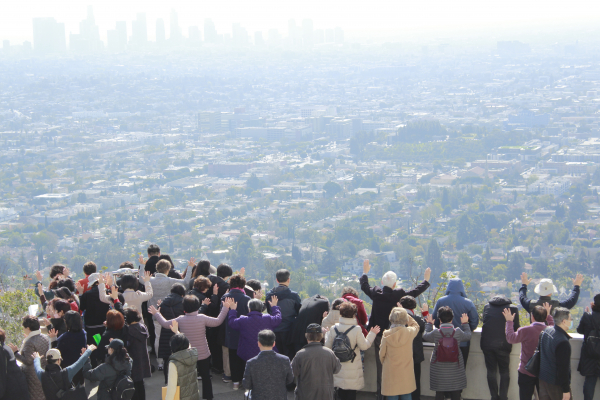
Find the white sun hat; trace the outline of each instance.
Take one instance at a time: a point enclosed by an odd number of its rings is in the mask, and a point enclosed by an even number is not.
[[[539,283],[538,283],[533,291],[541,296],[547,296],[557,292],[557,289],[552,280],[550,279],[544,278],[546,279],[541,279]]]

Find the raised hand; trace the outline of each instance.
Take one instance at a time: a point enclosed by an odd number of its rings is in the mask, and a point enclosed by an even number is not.
[[[243,267],[239,270],[241,271],[239,272],[241,276],[245,276],[245,267]]]
[[[551,315],[552,305],[551,307],[550,303],[547,302],[543,304],[543,308],[547,311],[547,315]]]
[[[234,309],[234,311],[237,307],[237,304],[232,298],[228,297],[224,300],[223,305],[223,307],[230,309]]]
[[[81,283],[77,282],[76,285],[76,289],[77,293],[81,294],[80,295],[84,293],[84,287]]]
[[[9,344],[8,345],[13,352],[14,353],[18,352],[19,350],[19,348],[15,345],[11,343]]]
[[[50,329],[48,332],[48,336],[51,338],[56,339],[58,334],[58,331],[55,329]]]
[[[397,302],[397,307],[399,308],[403,308],[400,302]]]
[[[106,278],[104,274],[102,273],[100,273],[98,277],[98,281],[100,285],[105,285],[106,283]]]
[[[194,257],[191,257],[189,261],[188,262],[188,267],[194,267],[196,263],[196,261]]]
[[[97,346],[93,344],[91,344],[87,346],[87,350],[91,350],[92,352],[96,350],[97,348]],[[84,353],[86,349],[82,349],[82,354]]]
[[[582,274],[578,274],[577,273],[576,278],[572,279],[574,287],[575,286],[581,286],[581,285],[583,282],[584,278]]]
[[[140,254],[138,260],[139,264],[141,265],[145,265],[146,261],[145,262],[144,258],[142,254]]]
[[[464,324],[469,322],[469,318],[467,313],[463,313],[461,317],[461,324]]]
[[[272,296],[270,301],[269,302],[269,303],[271,307],[273,306],[277,306],[278,302],[278,300],[277,296]]]
[[[425,318],[426,322],[433,325],[434,323],[434,319],[432,315],[430,314],[428,314]]]
[[[39,353],[38,352],[34,352],[32,355],[33,360],[34,359],[39,358],[41,358]]]
[[[113,284],[113,278],[111,273],[107,272],[106,275],[106,282],[107,286],[112,286]]]
[[[528,278],[528,274],[525,272],[524,272],[521,274],[521,278],[522,284],[527,285],[529,285],[531,283],[532,279],[530,278]]]
[[[424,302],[421,306],[421,311],[422,313],[429,312],[429,307],[427,302]]]
[[[160,308],[158,308],[158,309],[151,305],[148,309],[148,312],[152,315],[156,315],[154,314],[160,313]]]
[[[431,276],[431,269],[429,268],[427,268],[424,273],[424,279],[425,281],[429,281]]]
[[[503,309],[502,313],[504,316],[506,321],[514,321],[515,314],[514,316],[509,308],[504,308],[506,309]],[[462,320],[461,321],[462,323]]]
[[[210,305],[211,301],[210,302],[210,298],[206,297],[208,298],[205,298],[202,302],[202,304],[207,306]]]
[[[380,333],[381,329],[379,326],[375,326],[370,329],[370,332],[372,332],[376,334],[376,335]]]
[[[144,274],[143,279],[144,283],[148,283],[150,281],[151,277],[150,271],[145,271]]]
[[[171,329],[174,334],[179,334],[178,326],[178,322],[177,320],[173,320],[172,322],[171,320]]]
[[[370,268],[369,260],[367,259],[365,259],[363,263],[363,274],[368,274],[368,271],[369,273],[371,266]]]
[[[40,272],[39,270],[35,272],[36,279],[39,281],[42,281],[43,276],[41,270]]]
[[[63,274],[65,278],[68,278],[70,276],[70,272],[68,268],[66,267],[64,267],[63,269],[62,276]]]
[[[49,320],[46,318],[39,318],[39,321],[40,325],[45,326],[47,326],[51,324]],[[53,314],[51,306],[50,305],[46,307],[47,314],[51,315]]]
[[[118,299],[118,290],[117,286],[112,286],[111,289],[110,297],[114,300],[113,301]]]

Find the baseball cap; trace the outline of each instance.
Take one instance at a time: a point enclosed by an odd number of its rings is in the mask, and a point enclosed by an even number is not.
[[[311,324],[310,323],[306,329],[306,333],[322,333],[322,329],[321,325],[314,323]]]
[[[106,346],[107,349],[111,348],[115,350],[118,350],[124,346],[124,342],[122,340],[118,339],[112,339],[114,340],[110,341],[110,344]]]
[[[59,350],[54,348],[47,351],[46,355],[46,359],[49,360],[57,360],[61,359],[61,354]]]

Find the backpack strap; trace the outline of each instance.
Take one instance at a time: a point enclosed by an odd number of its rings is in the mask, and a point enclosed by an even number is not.
[[[352,326],[343,333],[346,335],[347,335],[349,331],[356,327],[356,325],[354,325]],[[336,333],[340,333],[337,330],[336,328]]]
[[[334,330],[337,336],[339,333],[339,332],[336,326],[334,326]]]

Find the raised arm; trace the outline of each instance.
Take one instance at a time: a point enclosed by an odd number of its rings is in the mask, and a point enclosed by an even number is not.
[[[160,309],[161,308],[157,309],[153,306],[150,306],[148,310],[148,311],[153,317],[161,326],[163,328],[167,329],[171,329],[172,321],[174,320],[171,320],[167,321],[160,313]]]
[[[530,312],[529,306],[531,301],[527,296],[527,285],[531,283],[532,279],[528,278],[528,277],[527,273],[523,272],[521,276],[522,285],[520,289],[519,290],[519,300],[523,308],[528,312]]]
[[[573,281],[574,286],[569,296],[566,300],[559,302],[560,306],[570,309],[574,307],[577,303],[579,296],[580,292],[580,288],[583,281],[583,275],[577,274],[576,278]]]
[[[430,278],[431,270],[430,268],[427,268],[424,273],[424,279],[418,286],[411,290],[405,293],[408,295],[416,298],[429,288],[430,284],[429,282]],[[396,289],[396,291],[399,291],[403,289],[401,289]]]
[[[65,368],[67,372],[69,380],[72,380],[76,373],[83,368],[84,365],[91,355],[92,351],[96,349],[96,346],[90,344],[87,349],[83,352],[79,359],[73,364]]]
[[[207,316],[203,316],[206,320],[206,326],[211,327],[216,327],[221,325],[224,321],[226,317],[231,305],[236,302],[231,298],[226,298],[223,303],[223,307],[220,313],[217,318]]]

